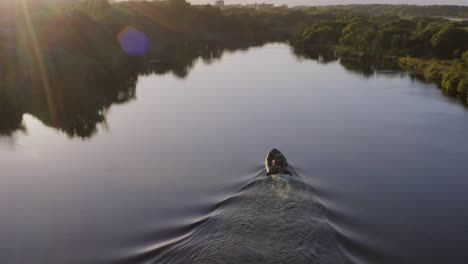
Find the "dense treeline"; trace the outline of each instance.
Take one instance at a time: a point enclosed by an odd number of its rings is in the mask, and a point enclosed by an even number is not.
[[[340,5],[320,7],[313,7],[313,9],[326,10],[324,11],[339,10],[344,10],[362,14],[373,15],[390,15],[403,17],[424,16],[468,18],[468,6],[439,5],[424,6],[416,5],[399,5],[377,4],[352,4],[350,5]]]
[[[298,32],[303,22],[313,23],[311,19],[305,21],[304,16],[297,16],[297,12],[271,13],[261,13],[248,9],[241,9],[224,13],[218,8],[211,6],[191,6],[183,0],[173,0],[165,2],[132,1],[109,4],[107,0],[87,0],[75,5],[61,8],[49,7],[34,11],[18,2],[10,18],[2,17],[3,30],[0,31],[0,51],[2,63],[9,63],[9,67],[3,68],[2,76],[12,76],[11,81],[36,77],[27,71],[28,67],[38,62],[36,57],[40,55],[44,61],[45,69],[49,76],[66,75],[70,72],[68,67],[74,67],[73,74],[85,74],[82,68],[99,67],[99,72],[92,74],[104,77],[115,70],[131,55],[122,48],[123,43],[122,34],[129,30],[141,33],[148,43],[148,49],[143,51],[144,55],[160,58],[165,56],[167,50],[179,46],[202,46],[222,43],[235,46],[242,43],[271,40],[283,40]],[[88,78],[97,76],[82,76]]]
[[[435,57],[447,59],[458,58],[468,48],[468,31],[466,27],[468,24],[461,22],[454,22],[443,19],[424,17],[417,17],[409,19],[403,19],[399,17],[387,16],[361,16],[357,17],[340,17],[337,19],[325,20],[307,27],[299,38],[298,44],[306,46],[323,45],[339,45],[351,48],[356,51],[363,52],[373,56],[377,56],[385,54],[398,56],[429,57]]]
[[[222,10],[210,5],[192,6],[183,0],[170,0],[165,2],[131,1],[111,4],[106,0],[85,0],[76,5],[39,7],[27,5],[32,2],[15,1],[13,9],[0,17],[0,135],[20,129],[24,112],[33,115],[45,124],[63,130],[70,136],[88,137],[95,133],[98,125],[104,123],[106,111],[112,104],[123,103],[135,97],[135,87],[139,74],[171,72],[180,77],[186,76],[194,60],[199,56],[208,61],[221,54],[220,50],[242,48],[271,41],[288,41],[312,59],[321,47],[332,47],[333,51],[323,58],[334,60],[337,53],[342,57],[340,63],[355,72],[363,59],[391,57],[409,69],[441,84],[447,92],[465,94],[467,82],[467,24],[462,22],[451,22],[445,19],[425,17],[402,18],[394,14],[368,15],[354,10],[313,8],[303,10],[280,8],[263,11],[247,8]],[[380,65],[388,65],[386,58]]]
[[[403,18],[396,16],[361,16],[343,16],[336,19],[325,20],[307,27],[297,39],[295,45],[307,50],[315,50],[321,46],[334,47],[341,56],[352,57],[368,57],[379,58],[392,57],[398,63],[415,73],[423,76],[428,80],[438,82],[445,91],[454,94],[458,94],[465,98],[468,97],[468,46],[468,29],[466,23],[450,21],[440,18],[423,17]]]

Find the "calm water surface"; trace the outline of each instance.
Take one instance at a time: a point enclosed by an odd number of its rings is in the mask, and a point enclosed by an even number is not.
[[[392,264],[439,263],[463,264],[468,262],[468,211],[465,206],[468,196],[468,143],[468,111],[454,100],[444,97],[434,85],[421,83],[403,74],[389,71],[366,75],[350,71],[337,62],[326,63],[297,58],[287,45],[270,44],[245,51],[227,52],[214,61],[196,60],[186,79],[171,74],[139,76],[136,87],[136,99],[110,106],[96,132],[84,138],[74,137],[43,123],[35,114],[23,114],[23,128],[0,138],[0,263],[34,263],[38,264],[89,263],[374,263]],[[294,176],[263,177],[262,164],[264,156],[273,146],[282,150],[297,172]]]

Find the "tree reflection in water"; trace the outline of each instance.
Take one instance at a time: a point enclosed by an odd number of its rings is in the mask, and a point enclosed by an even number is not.
[[[186,78],[197,59],[201,58],[205,63],[209,63],[220,58],[225,50],[236,50],[236,48],[209,47],[197,48],[184,46],[168,48],[158,59],[152,59],[151,55],[140,57],[135,56],[126,58],[113,70],[112,75],[104,77],[98,64],[84,62],[76,67],[71,67],[57,60],[49,64],[48,71],[49,85],[48,89],[44,89],[40,80],[40,73],[32,71],[30,66],[24,73],[15,74],[14,80],[9,76],[1,75],[1,83],[5,85],[0,90],[0,136],[9,136],[16,131],[26,129],[23,125],[23,114],[29,114],[40,120],[43,124],[64,132],[70,137],[89,138],[97,133],[99,125],[105,124],[107,111],[113,104],[122,104],[135,99],[138,77],[155,74],[160,75],[171,73],[180,78]]]
[[[103,75],[99,64],[85,62],[71,67],[65,62],[55,60],[49,63],[48,74],[50,85],[49,89],[44,89],[38,72],[32,71],[31,67],[26,67],[21,78],[14,79],[10,76],[0,75],[1,81],[5,88],[0,90],[0,136],[10,136],[16,131],[26,131],[23,122],[23,114],[29,114],[40,120],[43,124],[64,132],[70,137],[76,137],[84,139],[90,138],[97,133],[99,125],[105,125],[107,111],[113,104],[123,104],[136,98],[136,86],[139,76],[160,75],[171,73],[180,78],[186,78],[198,58],[208,64],[220,59],[225,51],[245,50],[249,47],[262,45],[265,43],[247,43],[233,47],[206,47],[175,46],[167,49],[155,59],[151,55],[126,57],[113,71],[111,76]],[[326,64],[338,61],[348,71],[370,79],[377,71],[386,70],[398,71],[399,67],[391,61],[365,57],[347,57],[337,55],[334,50],[327,48],[319,48],[308,50],[293,49],[294,55],[301,60],[314,60],[322,64]]]

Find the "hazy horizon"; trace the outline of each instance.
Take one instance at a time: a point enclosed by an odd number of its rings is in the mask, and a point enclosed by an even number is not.
[[[421,5],[459,5],[468,6],[468,0],[448,0],[443,2],[435,0],[224,0],[226,4],[240,4],[263,3],[272,3],[278,5],[282,4],[286,4],[290,6],[305,5],[335,5],[358,4],[398,4]],[[193,4],[203,4],[214,3],[216,0],[188,0]]]

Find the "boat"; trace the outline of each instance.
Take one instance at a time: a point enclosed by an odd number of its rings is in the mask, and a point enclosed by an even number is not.
[[[274,148],[267,155],[265,161],[265,165],[266,175],[269,176],[277,174],[284,174],[291,175],[288,163],[285,157],[278,149]]]

